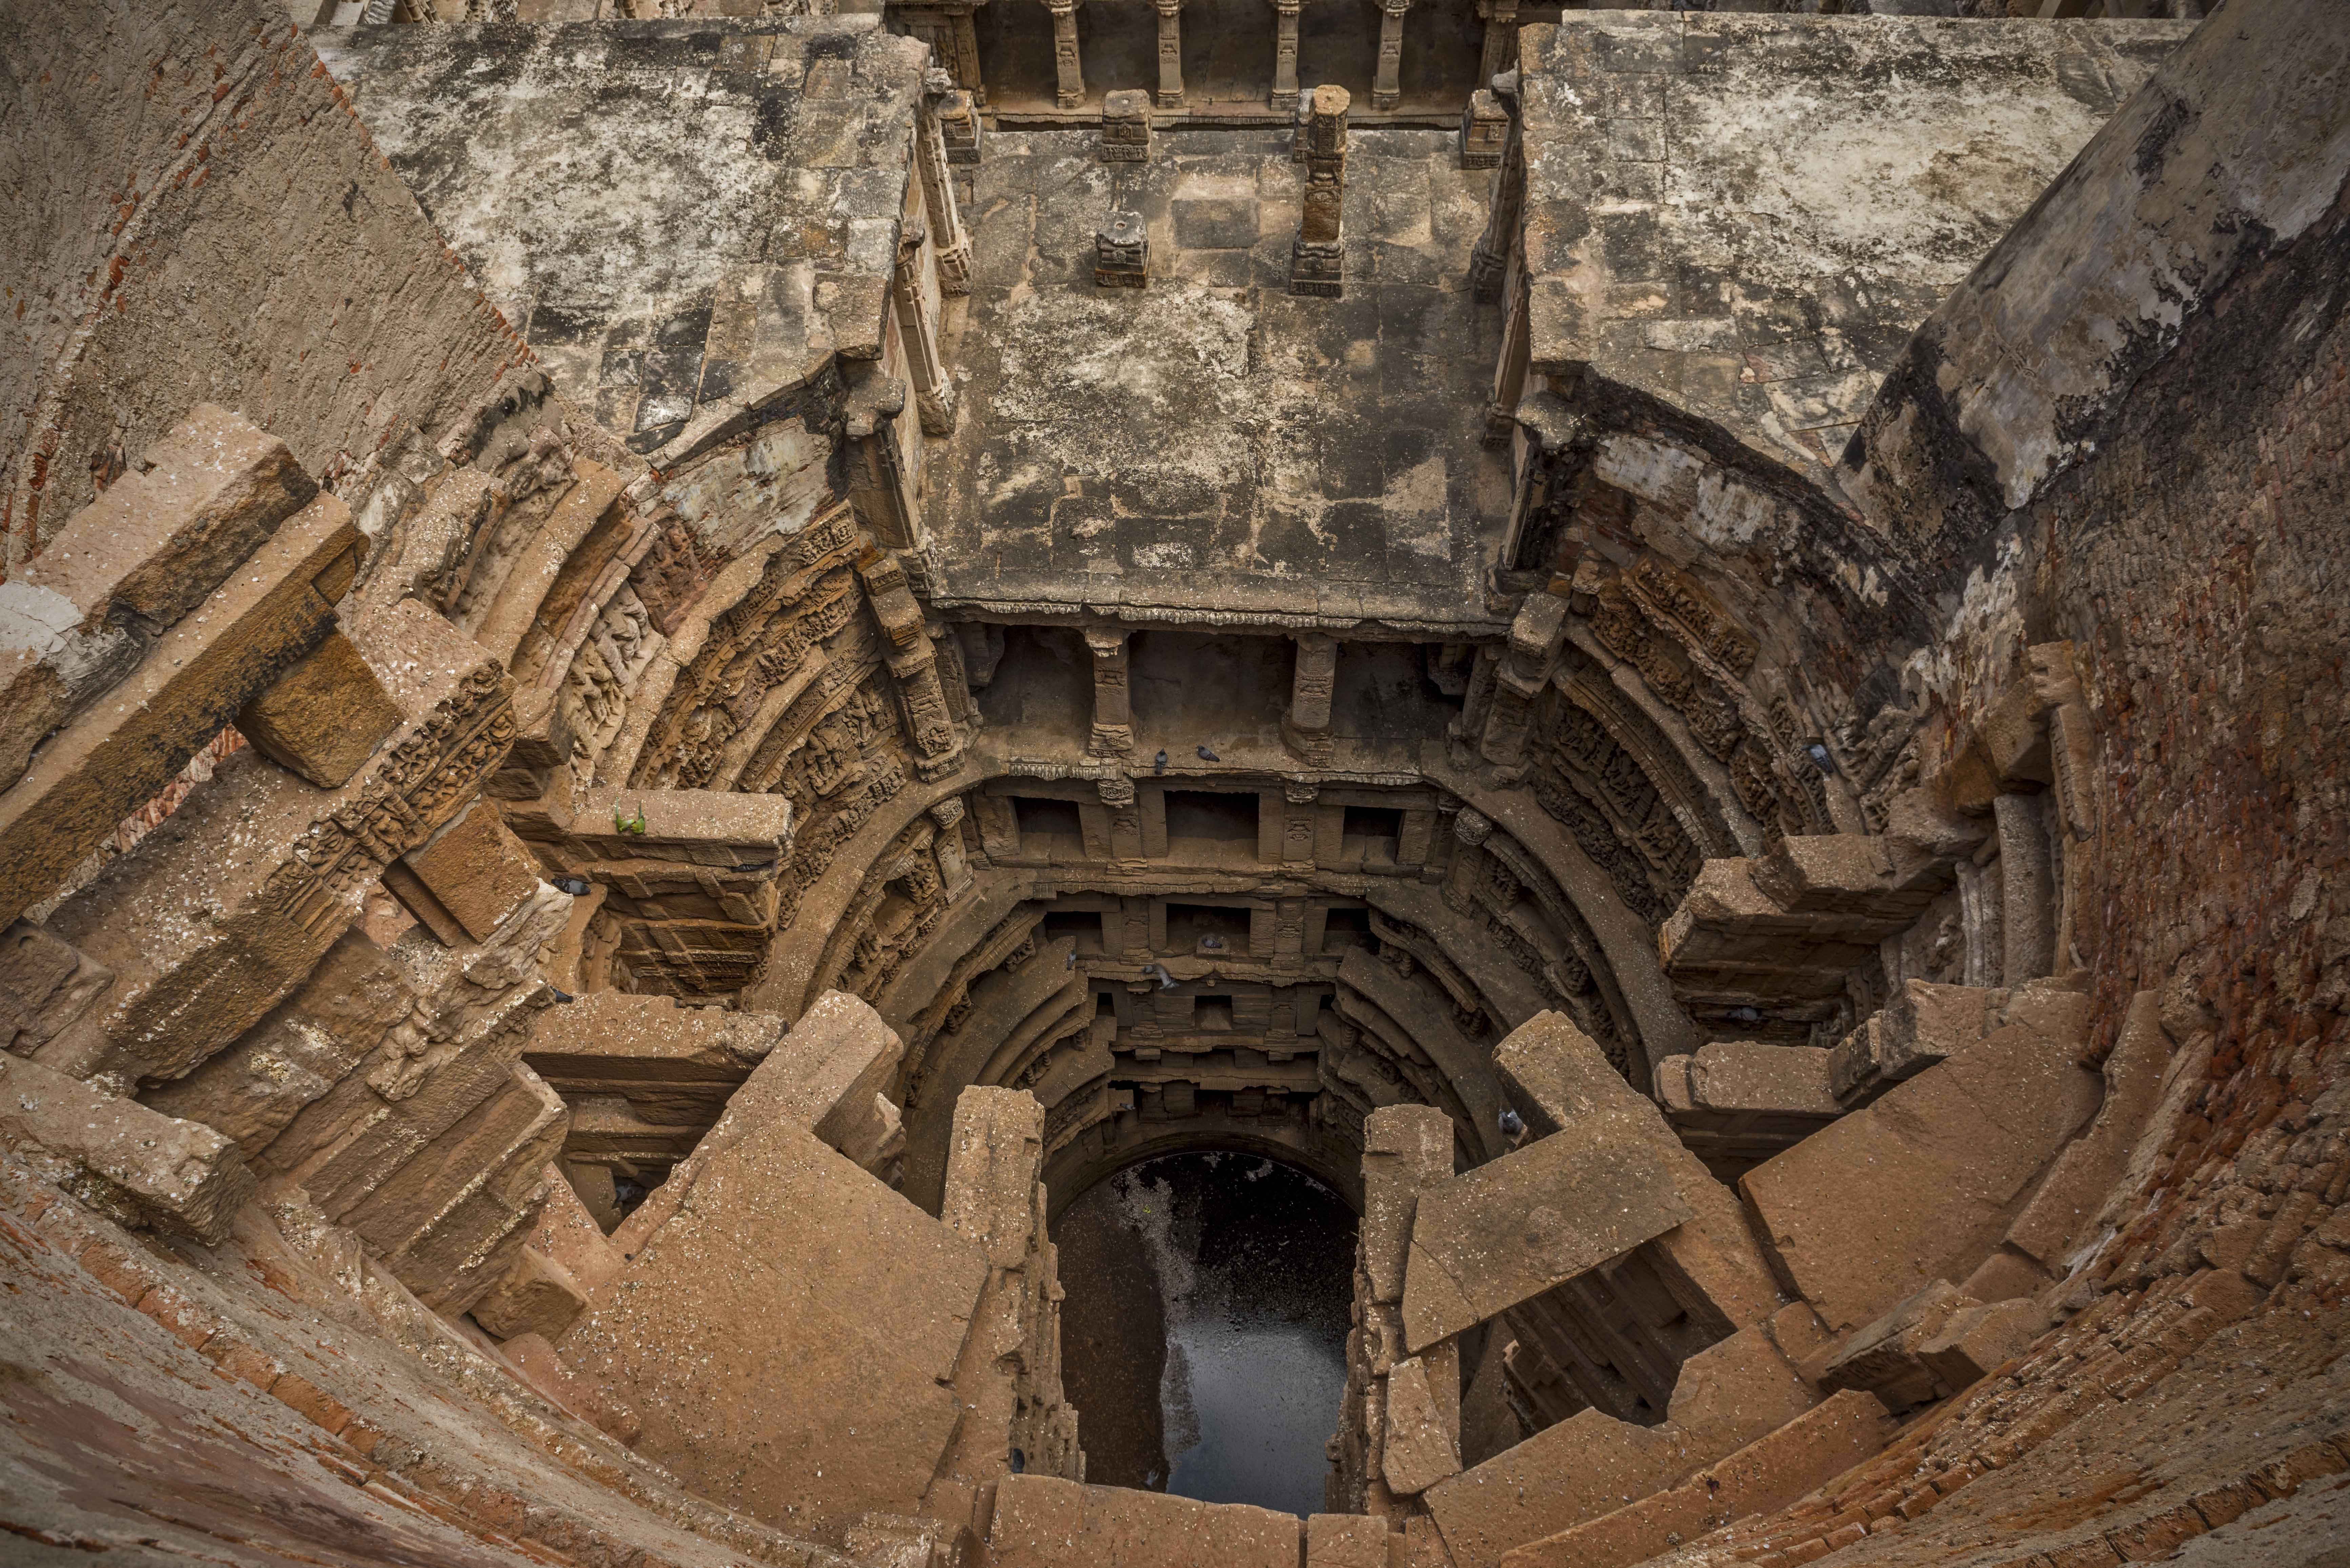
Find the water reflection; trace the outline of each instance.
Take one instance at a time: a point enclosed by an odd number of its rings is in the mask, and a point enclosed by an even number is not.
[[[1078,1408],[1089,1481],[1159,1490],[1215,1502],[1247,1502],[1303,1515],[1322,1510],[1325,1450],[1343,1395],[1356,1218],[1336,1193],[1298,1169],[1253,1156],[1204,1153],[1167,1157],[1131,1168],[1072,1200],[1054,1226],[1066,1294],[1063,1326],[1065,1386]]]

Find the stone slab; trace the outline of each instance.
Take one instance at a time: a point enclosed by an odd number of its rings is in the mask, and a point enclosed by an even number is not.
[[[150,644],[206,597],[288,517],[313,500],[317,488],[284,443],[231,410],[203,402],[159,441],[0,587],[0,790],[16,783],[39,742],[135,667]]]
[[[1501,1559],[1504,1568],[1628,1568],[1741,1517],[1774,1511],[1801,1498],[1881,1450],[1897,1425],[1881,1403],[1868,1394],[1846,1391],[1832,1397],[1685,1481],[1568,1531],[1513,1550]]]
[[[777,1110],[705,1159],[687,1199],[604,1288],[564,1340],[563,1355],[583,1378],[636,1409],[644,1423],[638,1447],[704,1496],[792,1532],[836,1539],[863,1512],[913,1512],[956,1426],[959,1403],[945,1383],[951,1376],[987,1272],[980,1248],[919,1210]]]
[[[2012,1023],[1747,1173],[1739,1185],[1776,1268],[1839,1332],[1859,1327],[1935,1279],[1962,1279],[1998,1241],[2020,1197],[2094,1111],[2103,1089],[2098,1075],[2077,1065],[2077,1043]]]
[[[347,560],[361,545],[343,502],[325,494],[277,528],[224,584],[154,640],[137,667],[50,739],[0,799],[0,921],[11,920],[54,888],[128,815],[158,794],[246,702],[333,629],[335,599],[348,584]]]

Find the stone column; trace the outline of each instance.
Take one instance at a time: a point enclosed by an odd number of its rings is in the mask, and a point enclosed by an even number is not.
[[[1480,750],[1485,760],[1506,771],[1521,768],[1537,701],[1554,669],[1565,634],[1566,600],[1545,592],[1528,595],[1513,622],[1505,656],[1499,667]]]
[[[906,549],[919,546],[914,484],[897,438],[897,421],[905,407],[905,383],[881,370],[877,361],[858,360],[849,365],[844,426],[849,447],[849,499],[858,524],[887,549]]]
[[[1354,1283],[1357,1325],[1348,1339],[1349,1376],[1336,1448],[1337,1469],[1330,1507],[1388,1517],[1415,1511],[1414,1506],[1389,1490],[1385,1472],[1390,1379],[1399,1374],[1410,1377],[1415,1403],[1432,1406],[1437,1421],[1458,1442],[1458,1344],[1451,1339],[1411,1358],[1405,1351],[1401,1313],[1405,1272],[1419,1190],[1452,1177],[1454,1137],[1451,1117],[1432,1106],[1397,1104],[1372,1111],[1364,1126],[1364,1202]]]
[[[1293,247],[1291,286],[1292,294],[1337,297],[1343,293],[1343,194],[1347,143],[1347,118],[1350,99],[1346,89],[1332,84],[1315,88],[1303,133],[1306,180],[1301,229]]]
[[[1147,161],[1150,156],[1152,130],[1149,95],[1139,90],[1123,89],[1106,92],[1102,107],[1103,127],[1097,154],[1103,162]]]
[[[1493,683],[1500,653],[1492,644],[1479,645],[1469,678],[1461,714],[1447,725],[1448,738],[1464,742],[1472,742],[1482,732],[1491,705]]]
[[[1128,633],[1118,629],[1087,628],[1084,635],[1094,659],[1095,710],[1087,746],[1088,753],[1099,756],[1129,754],[1134,747],[1128,681]]]
[[[914,386],[920,424],[926,435],[951,434],[956,420],[954,389],[938,353],[936,322],[922,275],[922,248],[928,231],[919,219],[903,226],[892,283],[893,300],[910,377]]]
[[[961,219],[943,130],[943,116],[957,104],[967,117],[969,110],[968,95],[955,88],[948,73],[933,69],[925,74],[925,88],[917,135],[918,163],[934,260],[942,293],[958,296],[969,294],[971,248],[967,232]]]
[[[1516,16],[1519,0],[1478,0],[1477,14],[1484,25],[1481,62],[1476,80],[1482,84],[1490,82],[1492,77],[1515,66],[1517,56]]]
[[[1288,782],[1284,784],[1284,811],[1281,858],[1284,870],[1296,876],[1312,871],[1315,861],[1315,840],[1317,817],[1318,786],[1308,783]]]
[[[1045,0],[1053,18],[1057,83],[1056,102],[1061,109],[1075,109],[1082,104],[1085,95],[1078,39],[1075,20],[1076,0]]]
[[[1283,723],[1284,742],[1293,753],[1313,766],[1329,766],[1334,748],[1330,735],[1336,644],[1334,639],[1318,633],[1304,633],[1295,637],[1292,700]]]
[[[1492,78],[1492,94],[1508,118],[1488,223],[1472,250],[1470,280],[1477,299],[1491,300],[1499,296],[1507,263],[1517,239],[1523,191],[1524,173],[1519,119],[1517,72],[1508,71]]]
[[[1161,109],[1182,108],[1184,101],[1180,51],[1180,0],[1154,0],[1158,16],[1158,48],[1159,79],[1157,104]]]
[[[952,901],[972,885],[972,876],[969,867],[959,825],[966,813],[963,802],[957,796],[934,804],[928,812],[939,829],[932,844],[946,899]]]
[[[1492,92],[1482,88],[1471,93],[1461,120],[1459,143],[1459,165],[1464,169],[1493,168],[1501,165],[1506,143],[1510,116]]]
[[[982,126],[976,109],[984,102],[984,97],[967,90],[951,95],[939,108],[938,119],[947,163],[953,165],[974,165],[981,161],[980,143]]]
[[[1274,82],[1269,99],[1270,107],[1279,109],[1294,109],[1298,97],[1297,62],[1298,32],[1301,0],[1272,0],[1276,15],[1276,47]]]
[[[1472,808],[1462,806],[1453,823],[1454,846],[1441,897],[1449,909],[1466,915],[1473,910],[1475,904],[1473,890],[1480,866],[1478,851],[1490,836],[1494,824]]]
[[[1371,106],[1375,112],[1397,109],[1400,99],[1399,77],[1403,18],[1409,7],[1409,0],[1379,0],[1381,14],[1380,34]]]
[[[1118,862],[1138,862],[1144,858],[1138,792],[1132,778],[1122,776],[1105,777],[1097,782],[1097,796],[1109,816],[1109,859]]]

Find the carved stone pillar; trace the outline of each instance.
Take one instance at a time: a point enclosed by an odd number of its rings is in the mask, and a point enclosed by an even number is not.
[[[1469,675],[1461,713],[1448,725],[1448,735],[1454,740],[1472,741],[1481,734],[1491,705],[1495,672],[1498,669],[1499,650],[1489,645],[1480,645]]]
[[[1134,747],[1128,681],[1128,633],[1118,629],[1087,628],[1084,635],[1094,659],[1095,710],[1087,745],[1088,753],[1100,756],[1130,754]]]
[[[937,860],[946,898],[951,902],[972,885],[972,876],[967,861],[960,825],[966,810],[961,798],[950,798],[932,805],[928,813],[939,829],[931,846]]]
[[[1075,20],[1076,0],[1045,0],[1053,18],[1056,75],[1056,102],[1061,109],[1075,109],[1082,104],[1085,95],[1078,38]]]
[[[1284,784],[1284,809],[1281,855],[1284,870],[1300,876],[1312,870],[1315,857],[1318,787],[1311,784],[1290,782]]]
[[[1480,752],[1486,760],[1506,770],[1520,766],[1536,703],[1555,664],[1565,636],[1566,599],[1546,593],[1529,594],[1513,622],[1506,654],[1496,672],[1491,711],[1487,717]]]
[[[1489,83],[1494,75],[1514,67],[1517,62],[1517,40],[1516,19],[1519,0],[1478,0],[1476,10],[1484,26],[1481,63],[1476,80],[1481,84]]]
[[[972,797],[972,806],[980,832],[982,852],[992,860],[999,861],[1019,854],[1020,846],[1016,811],[1008,798],[975,791]]]
[[[972,695],[972,685],[964,659],[962,642],[955,629],[940,621],[925,620],[925,630],[934,648],[940,670],[940,677],[954,722],[975,730],[983,724],[983,718]]]
[[[1375,111],[1391,110],[1399,107],[1400,97],[1399,78],[1403,19],[1409,7],[1409,0],[1379,0],[1381,14],[1380,32],[1371,105]]]
[[[1114,210],[1096,234],[1095,282],[1099,288],[1143,288],[1149,285],[1149,244],[1147,229],[1139,212]]]
[[[1472,251],[1469,278],[1477,298],[1487,301],[1498,297],[1508,259],[1517,236],[1523,199],[1524,173],[1521,145],[1516,72],[1496,74],[1492,82],[1492,94],[1508,118],[1499,165],[1500,170],[1487,224]]]
[[[929,435],[944,435],[953,431],[956,418],[954,389],[938,352],[937,325],[921,265],[926,229],[919,220],[903,227],[891,286],[893,301],[922,429]]]
[[[1499,99],[1488,89],[1481,88],[1471,93],[1461,124],[1459,146],[1460,166],[1464,169],[1492,168],[1500,166],[1506,144],[1509,117]]]
[[[1297,60],[1299,16],[1302,0],[1273,0],[1276,21],[1274,77],[1269,100],[1270,107],[1279,109],[1294,109],[1298,97]]]
[[[1326,84],[1314,89],[1303,134],[1306,179],[1301,228],[1293,248],[1291,287],[1292,294],[1337,297],[1343,293],[1343,199],[1349,96],[1344,88]]]
[[[1522,268],[1504,267],[1503,288],[1505,298],[1503,342],[1485,412],[1482,445],[1498,450],[1509,445],[1517,428],[1516,410],[1523,397],[1530,361],[1530,294]]]
[[[1182,108],[1184,101],[1180,49],[1180,0],[1154,0],[1158,19],[1158,60],[1159,67],[1158,107],[1164,109]]]
[[[850,363],[844,429],[848,440],[848,496],[858,524],[887,549],[907,549],[918,546],[915,481],[899,444],[897,421],[906,404],[905,383],[881,371],[877,362],[861,360]]]
[[[943,130],[943,114],[959,99],[964,114],[969,112],[968,95],[955,88],[946,72],[932,70],[925,75],[925,88],[917,135],[918,163],[934,260],[941,292],[956,296],[969,294],[971,250],[968,234],[961,220]]]
[[[1109,857],[1115,862],[1139,862],[1143,857],[1142,836],[1137,789],[1132,778],[1118,776],[1098,779],[1097,786],[1099,798],[1109,815]]]
[[[1284,742],[1294,753],[1314,766],[1329,766],[1334,750],[1330,731],[1337,646],[1334,639],[1317,633],[1305,633],[1295,637],[1292,699],[1283,724]]]
[[[1474,809],[1463,806],[1453,822],[1454,846],[1442,894],[1445,904],[1457,913],[1469,914],[1474,908],[1473,889],[1480,868],[1480,848],[1492,833],[1493,823]]]
[[[1102,109],[1103,125],[1097,155],[1103,162],[1146,162],[1150,156],[1152,130],[1149,95],[1138,89],[1122,89],[1105,93]]]
[[[973,90],[953,93],[939,106],[938,119],[947,163],[951,165],[975,165],[981,161],[981,137],[983,127],[976,109],[985,101],[983,95]]]

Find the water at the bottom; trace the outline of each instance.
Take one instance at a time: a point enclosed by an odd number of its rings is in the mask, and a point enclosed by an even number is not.
[[[1252,1155],[1204,1153],[1168,1156],[1130,1168],[1074,1199],[1054,1225],[1064,1286],[1063,1353],[1066,1392],[1077,1407],[1089,1480],[1305,1514],[1322,1511],[1326,1442],[1334,1429],[1343,1393],[1357,1219],[1337,1194],[1296,1168]]]

